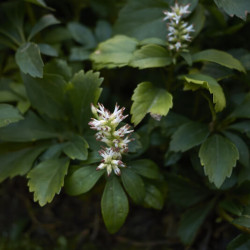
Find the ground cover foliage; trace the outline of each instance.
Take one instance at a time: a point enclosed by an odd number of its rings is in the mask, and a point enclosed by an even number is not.
[[[250,34],[250,1],[216,0],[106,0],[63,1],[47,0],[13,0],[0,2],[0,182],[1,203],[0,226],[0,249],[124,249],[250,249],[250,167],[249,157],[250,133]]]

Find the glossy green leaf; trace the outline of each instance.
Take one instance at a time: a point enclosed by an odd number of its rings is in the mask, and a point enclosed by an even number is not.
[[[238,1],[232,0],[214,0],[218,7],[223,9],[227,14],[231,16],[231,17],[235,15],[239,17],[244,20],[246,20],[247,16],[247,15],[250,11],[250,2],[247,0],[236,0]]]
[[[15,146],[17,147],[12,149],[10,143],[9,145],[1,144],[0,147],[0,183],[4,180],[9,177],[11,178],[18,175],[24,175],[29,171],[33,164],[33,163],[40,154],[45,148],[45,146],[39,146],[25,145],[22,147]],[[6,147],[7,148],[12,150],[10,152],[6,152]]]
[[[138,125],[147,113],[156,114],[154,115],[166,116],[169,110],[173,106],[172,99],[172,95],[164,89],[156,87],[151,83],[149,82],[141,82],[136,88],[132,97],[133,103],[131,109],[132,118],[131,121],[136,125]]]
[[[75,74],[72,79],[67,89],[67,94],[69,95],[71,107],[72,117],[76,123],[81,133],[83,128],[88,126],[89,121],[91,116],[91,109],[90,107],[91,103],[96,103],[101,93],[100,85],[101,85],[103,79],[99,77],[99,73],[95,73],[91,71],[85,72],[81,70],[81,71]]]
[[[147,178],[152,179],[158,179],[160,174],[159,171],[158,167],[153,161],[146,159],[141,159],[139,160],[133,161],[128,164],[128,168],[140,175]]]
[[[249,167],[249,150],[247,145],[241,137],[234,133],[233,133],[226,131],[224,132],[223,132],[225,136],[231,140],[235,145],[237,148],[239,152],[239,161],[243,166],[248,167]]]
[[[42,139],[57,138],[59,135],[54,129],[49,126],[41,119],[33,113],[29,112],[24,118],[24,119],[19,121],[15,123],[9,124],[8,126],[0,128],[0,140],[4,141],[19,142],[25,142],[34,141]]]
[[[128,65],[133,56],[133,53],[136,49],[138,42],[137,40],[126,36],[120,35],[118,35],[114,37],[105,41],[105,42],[100,43],[94,53],[91,54],[90,59],[94,62],[94,66],[98,69],[105,68],[109,68],[122,67]]]
[[[8,104],[0,104],[0,127],[3,127],[9,125],[9,124],[17,122],[23,119],[23,117],[18,110],[14,107]]]
[[[212,208],[214,204],[214,202],[209,202],[211,203],[202,204],[198,206],[196,206],[186,211],[182,216],[179,226],[178,230],[178,234],[182,242],[187,245],[191,244],[194,240],[197,234],[199,229],[208,215]]]
[[[172,136],[172,138],[170,144],[170,150],[175,151],[180,151],[184,152],[200,144],[205,141],[205,140],[209,134],[209,129],[208,125],[196,122],[190,122],[180,126]]]
[[[42,78],[43,76],[43,67],[44,65],[41,57],[39,48],[37,44],[28,42],[19,47],[15,55],[15,59],[17,64],[23,73],[28,74],[33,77],[37,77]]]
[[[102,197],[101,202],[102,215],[104,220],[104,222],[107,228],[110,233],[114,233],[118,231],[122,225],[123,225],[128,213],[129,209],[129,205],[127,197],[117,177],[113,176],[113,178],[109,179],[106,184]]]
[[[215,110],[218,112],[222,111],[225,107],[226,105],[226,101],[224,93],[222,88],[217,82],[215,79],[207,75],[199,74],[190,74],[192,75],[188,75],[184,76],[184,78],[187,82],[187,84],[185,84],[184,90],[196,90],[200,88],[204,88],[208,90],[213,96],[213,101],[215,104]]]
[[[84,166],[79,168],[75,171],[69,176],[65,179],[65,186],[66,192],[70,195],[79,195],[88,192],[97,182],[105,172],[105,170],[96,171],[96,167],[92,166]]]
[[[123,185],[126,191],[135,203],[140,203],[144,200],[145,194],[145,190],[144,183],[140,176],[133,171],[132,169],[124,168],[123,170],[122,168],[121,178]]]
[[[248,250],[250,247],[250,236],[247,234],[240,234],[235,238],[228,244],[226,249],[229,250]]]
[[[41,54],[42,54],[55,57],[58,56],[58,53],[56,49],[55,49],[51,46],[47,44],[38,44]]]
[[[75,159],[82,160],[86,160],[88,156],[88,144],[86,140],[82,137],[77,135],[74,135],[71,139],[71,140],[67,142],[63,150],[65,154],[75,161]]]
[[[169,65],[172,63],[172,59],[169,55],[168,51],[164,48],[160,46],[152,44],[150,44],[144,46],[138,50],[134,52],[133,56],[129,64],[129,65],[133,67],[137,67],[140,69],[162,67]]]
[[[238,150],[234,144],[229,140],[221,135],[215,134],[208,138],[202,145],[199,152],[199,155],[201,163],[204,167],[205,174],[208,176],[210,182],[214,183],[217,188],[218,188],[222,185],[226,178],[231,176],[233,168],[236,164],[236,162],[239,158],[239,154]]]
[[[44,77],[41,79],[31,77],[27,75],[23,75],[23,79],[29,99],[33,107],[35,107],[40,113],[45,114],[52,118],[59,119],[65,117],[64,110],[63,105],[64,107],[64,97],[66,86],[67,85],[63,78],[60,75],[44,74]]]
[[[213,49],[210,49],[202,51],[196,53],[192,55],[192,58],[193,62],[207,61],[210,62],[216,63],[229,68],[231,69],[235,69],[242,72],[245,72],[245,69],[239,60],[233,57],[233,56],[226,52]]]
[[[40,206],[44,206],[46,203],[50,203],[53,199],[55,194],[59,194],[61,189],[64,184],[64,178],[67,173],[69,164],[69,160],[67,158],[63,158],[59,159],[57,158],[55,159],[51,159],[41,162],[30,171],[27,176],[29,180],[28,184],[30,192],[34,192],[34,200],[39,202]]]
[[[28,41],[30,41],[34,36],[47,27],[53,25],[58,24],[61,22],[55,18],[52,14],[46,14],[48,15],[44,15],[34,26],[31,30],[30,35],[29,33]]]
[[[87,27],[79,23],[75,22],[69,22],[67,26],[72,36],[75,40],[76,41],[84,46],[84,48],[95,48],[96,46],[96,41],[94,36],[91,30]]]
[[[162,208],[164,204],[164,198],[162,194],[159,189],[155,186],[151,184],[146,184],[145,186],[146,190],[146,194],[144,200],[145,205],[146,205],[155,209],[159,209],[158,210],[162,209]]]

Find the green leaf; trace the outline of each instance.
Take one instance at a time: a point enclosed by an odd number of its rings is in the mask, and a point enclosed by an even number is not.
[[[0,144],[0,163],[1,161],[0,168],[0,183],[4,180],[9,177],[11,178],[18,175],[24,175],[29,171],[33,164],[35,160],[45,148],[47,146],[39,146],[25,145],[22,147],[16,145],[16,147],[12,148],[11,144]],[[6,148],[10,149],[7,152]]]
[[[41,114],[45,114],[52,118],[59,119],[65,117],[64,110],[64,97],[66,86],[67,85],[63,78],[60,75],[44,74],[44,77],[41,79],[31,77],[27,75],[23,75],[23,79],[29,99],[33,107],[35,107]]]
[[[172,136],[172,138],[170,144],[170,150],[175,151],[175,152],[180,151],[184,152],[200,144],[205,141],[209,134],[209,130],[208,125],[196,122],[190,122],[180,126]]]
[[[153,161],[146,159],[142,159],[134,161],[133,161],[128,164],[128,168],[129,168],[133,171],[142,176],[151,179],[158,179],[160,174],[159,171],[158,167]]]
[[[98,87],[101,85],[103,79],[99,77],[99,73],[95,73],[91,71],[85,72],[81,70],[73,76],[70,84],[67,89],[68,94],[70,99],[71,110],[72,114],[72,118],[76,123],[81,133],[84,127],[86,128],[91,116],[91,112],[90,103],[96,103],[101,93],[101,88]]]
[[[81,136],[77,135],[74,135],[69,142],[67,142],[63,150],[65,154],[75,161],[75,159],[82,160],[86,160],[88,156],[88,144],[86,140]]]
[[[208,176],[210,182],[214,183],[217,188],[218,188],[222,185],[226,178],[231,176],[232,170],[236,163],[239,158],[239,154],[238,150],[234,144],[230,141],[221,135],[215,134],[208,138],[202,145],[199,152],[199,156],[201,161],[201,163],[204,167],[205,174]]]
[[[59,135],[56,131],[49,126],[41,119],[33,113],[32,112],[28,112],[28,113],[25,117],[25,119],[21,120],[18,122],[10,124],[6,127],[0,128],[0,140],[5,141],[19,142],[23,142],[34,141],[42,139],[57,138]]]
[[[187,84],[185,84],[184,90],[196,90],[200,88],[204,88],[208,90],[213,96],[213,101],[215,104],[215,111],[218,112],[222,111],[224,109],[226,105],[226,101],[224,93],[222,87],[219,85],[215,79],[209,76],[201,74],[190,74],[192,75],[188,75],[184,76],[184,78],[187,82]]]
[[[250,121],[241,121],[243,122],[238,122],[233,124],[228,127],[228,129],[234,130],[238,131],[242,133],[247,133],[247,136],[250,131]]]
[[[82,47],[73,47],[70,49],[70,53],[69,60],[72,61],[79,61],[88,60],[90,56],[91,52]]]
[[[48,7],[44,1],[45,0],[26,0],[24,1],[29,2],[39,6],[50,10],[55,10],[52,8]]]
[[[102,197],[101,202],[102,215],[104,220],[104,222],[107,228],[110,233],[114,233],[117,232],[124,223],[127,216],[129,210],[129,206],[127,197],[117,177],[113,176],[112,178],[107,181]]]
[[[44,206],[46,203],[50,203],[53,199],[55,195],[60,193],[61,188],[64,184],[64,178],[67,173],[69,164],[69,160],[67,158],[63,158],[59,159],[58,158],[54,159],[50,159],[40,163],[28,173],[27,177],[29,178],[28,184],[30,192],[34,192],[34,200],[39,202],[40,206]]]
[[[167,50],[161,46],[152,44],[148,44],[140,48],[139,50],[135,51],[131,60],[128,64],[133,67],[137,67],[140,69],[162,67],[169,65],[173,62]]]
[[[245,73],[246,72],[245,69],[239,60],[238,60],[228,53],[226,53],[226,52],[213,49],[210,49],[202,51],[196,53],[192,55],[192,58],[193,62],[197,62],[204,61],[213,62],[229,68],[231,69],[235,69],[237,70]]]
[[[232,0],[214,0],[218,7],[223,9],[227,14],[231,16],[231,17],[235,15],[244,20],[246,20],[247,15],[250,11],[250,2],[247,0],[236,0],[238,1]]]
[[[122,169],[121,178],[123,184],[125,188],[125,189],[134,202],[139,204],[140,203],[144,200],[145,194],[144,182],[143,181],[140,176],[133,171],[127,168],[123,168],[125,169]]]
[[[31,30],[31,31],[28,37],[28,41],[30,41],[34,36],[47,27],[51,26],[52,25],[58,24],[61,22],[55,18],[52,14],[48,14],[46,15],[45,15],[35,24]]]
[[[144,202],[146,205],[155,209],[161,210],[164,204],[164,199],[162,194],[157,187],[151,184],[147,184],[145,186],[146,190],[146,194],[145,197]]]
[[[172,100],[172,95],[164,89],[156,87],[151,83],[149,82],[141,82],[136,88],[132,97],[133,103],[131,109],[132,118],[131,121],[136,125],[138,125],[147,113],[156,114],[156,115],[165,116],[173,105]]]
[[[38,44],[41,54],[42,54],[55,57],[58,56],[58,53],[56,49],[55,49],[51,46],[47,44]]]
[[[238,105],[237,106],[229,116],[229,118],[246,118],[250,119],[250,95],[248,94],[247,94],[243,102]]]
[[[23,117],[16,108],[8,104],[0,104],[0,127],[3,127],[9,125],[9,124],[17,122],[23,119]]]
[[[70,195],[79,195],[88,192],[97,182],[105,172],[105,170],[103,170],[97,171],[95,167],[93,166],[84,166],[82,167],[81,167],[75,171],[70,176],[65,179],[65,186],[66,192]]]
[[[234,224],[249,228],[250,228],[250,207],[245,207],[242,213],[242,215],[232,221],[232,224]]]
[[[17,64],[23,73],[28,74],[33,77],[37,77],[42,78],[43,76],[43,67],[44,65],[41,57],[39,48],[37,44],[28,42],[19,47],[15,55],[15,59]]]
[[[91,54],[90,59],[94,62],[94,66],[98,69],[105,68],[109,68],[122,67],[128,65],[133,56],[133,53],[136,49],[138,42],[137,40],[126,36],[118,35],[114,37],[103,42],[99,44],[95,52]]]
[[[94,36],[91,30],[87,27],[79,23],[73,22],[69,22],[71,23],[68,23],[67,27],[69,30],[72,36],[75,40],[76,41],[84,46],[84,48],[88,48],[88,49],[97,47],[96,46],[96,41]]]
[[[248,250],[250,247],[250,236],[247,234],[241,234],[239,235],[230,242],[227,246],[227,250]]]
[[[234,133],[233,133],[226,131],[222,133],[233,142],[237,148],[239,152],[239,161],[243,166],[248,167],[249,167],[249,150],[247,145],[241,137]]]
[[[214,202],[211,202],[207,204],[207,203],[196,206],[186,211],[182,216],[178,230],[178,234],[182,242],[187,245],[191,244],[194,240],[196,236],[199,229],[208,215],[212,208],[213,208]]]
[[[95,35],[99,43],[100,42],[104,41],[111,37],[112,33],[112,28],[110,24],[106,21],[102,20],[98,20],[100,21],[97,21],[97,24],[95,30]]]

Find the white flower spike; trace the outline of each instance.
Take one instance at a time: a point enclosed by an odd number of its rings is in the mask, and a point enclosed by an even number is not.
[[[163,13],[166,15],[163,20],[168,21],[167,25],[168,31],[167,40],[168,38],[168,48],[171,50],[175,50],[176,52],[183,51],[187,51],[186,46],[187,48],[187,42],[191,42],[191,38],[190,33],[195,31],[193,26],[192,24],[190,25],[182,20],[183,16],[190,13],[189,9],[190,5],[189,4],[182,6],[180,5],[176,2],[174,6],[170,7],[172,11],[164,11]]]
[[[116,103],[115,108],[113,114],[103,106],[103,104],[98,103],[98,108],[91,104],[91,110],[95,118],[91,118],[91,121],[89,122],[90,128],[97,131],[95,135],[97,140],[103,142],[108,146],[99,151],[100,155],[103,159],[97,168],[97,170],[106,169],[109,177],[113,170],[116,175],[121,175],[120,167],[125,167],[125,165],[122,161],[122,155],[128,151],[128,143],[134,140],[129,137],[133,131],[128,124],[123,126],[117,130],[116,129],[120,122],[124,120],[128,115],[122,115],[125,109],[124,107],[120,109]],[[125,139],[125,135],[128,135]]]

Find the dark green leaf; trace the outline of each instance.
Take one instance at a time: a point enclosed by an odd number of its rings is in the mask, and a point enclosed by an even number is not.
[[[38,44],[41,54],[42,54],[55,57],[58,56],[58,53],[56,49],[55,49],[51,46],[47,44]]]
[[[23,73],[31,75],[33,77],[37,77],[42,78],[43,76],[43,67],[44,65],[41,57],[39,48],[37,44],[28,42],[19,47],[15,55],[15,59],[17,64]]]
[[[205,140],[209,134],[209,130],[208,125],[196,122],[191,122],[184,124],[178,128],[174,134],[172,135],[172,139],[170,143],[170,150],[175,151],[180,151],[184,152],[200,144],[205,141]]]
[[[90,51],[82,47],[73,47],[70,49],[70,53],[69,60],[72,61],[79,61],[88,60],[91,53]]]
[[[29,178],[28,184],[30,192],[34,192],[34,200],[39,202],[40,206],[44,206],[46,203],[50,203],[53,199],[55,195],[60,193],[61,188],[64,184],[64,178],[67,173],[69,164],[69,160],[67,158],[63,158],[59,159],[58,158],[54,159],[50,159],[40,163],[28,173],[27,177]]]
[[[218,7],[223,9],[228,15],[233,16],[235,15],[239,17],[244,20],[246,20],[247,14],[248,13],[250,12],[250,2],[247,0],[236,0],[238,1],[232,0],[214,0]]]
[[[139,49],[140,50],[135,51],[129,65],[133,67],[137,67],[140,69],[162,67],[169,65],[173,62],[167,50],[164,48],[158,45],[152,44],[148,44]]]
[[[236,163],[239,158],[239,154],[238,150],[234,144],[230,141],[221,135],[215,134],[208,138],[202,145],[199,152],[199,156],[201,161],[201,163],[204,167],[205,174],[208,176],[210,182],[214,183],[217,188],[218,188],[222,185],[226,178],[231,176],[232,170]]]
[[[133,171],[127,168],[123,168],[125,169],[122,169],[121,177],[123,185],[124,185],[125,189],[129,195],[135,203],[140,203],[144,200],[145,192],[144,183],[139,175],[137,174]]]
[[[248,250],[250,247],[250,236],[247,234],[241,234],[239,235],[230,242],[227,246],[227,250]]]
[[[112,33],[112,28],[110,24],[106,21],[102,20],[99,20],[97,23],[97,25],[95,29],[95,35],[99,43],[100,42],[104,41],[111,37]]]
[[[41,79],[31,77],[27,75],[23,75],[23,79],[27,92],[29,99],[34,107],[41,113],[47,115],[52,118],[59,119],[65,117],[63,105],[64,105],[64,98],[66,86],[66,82],[64,80],[60,75],[44,74],[44,77]]]
[[[204,88],[208,90],[213,96],[213,101],[215,104],[215,110],[218,112],[222,111],[225,107],[226,105],[226,101],[225,96],[223,90],[220,85],[219,85],[215,79],[207,75],[199,74],[190,74],[192,75],[188,75],[184,76],[184,78],[187,82],[187,84],[185,84],[184,90],[192,90],[194,91],[200,88]]]
[[[9,124],[17,122],[23,119],[23,117],[16,108],[8,104],[0,104],[0,127],[3,127],[9,125]]]
[[[42,120],[32,112],[30,112],[26,115],[25,119],[2,128],[0,128],[0,140],[5,141],[19,142],[23,142],[34,141],[42,139],[57,138],[59,135],[56,131],[49,126]]]
[[[82,160],[86,160],[88,156],[88,144],[86,140],[82,137],[77,135],[74,135],[69,142],[67,142],[63,150],[65,154],[75,161],[75,159]]]
[[[237,106],[229,116],[229,118],[248,118],[249,120],[250,116],[250,96],[248,93],[245,98],[243,102],[238,105]]]
[[[45,0],[26,0],[24,1],[29,2],[39,6],[50,10],[55,10],[47,6],[45,2],[43,1]]]
[[[145,205],[146,205],[155,209],[161,210],[164,204],[164,199],[162,194],[157,187],[151,184],[145,184],[146,192],[146,193],[144,201]]]
[[[205,219],[211,210],[214,204],[214,202],[209,202],[211,203],[202,204],[198,206],[196,206],[190,209],[184,213],[181,219],[178,231],[178,234],[182,242],[187,245],[191,244],[194,240],[196,236],[199,229],[203,223]]]
[[[67,92],[69,96],[71,103],[72,107],[71,112],[72,110],[72,117],[75,121],[81,133],[83,128],[87,126],[91,116],[91,112],[90,103],[96,103],[101,93],[100,85],[101,85],[103,79],[99,77],[99,73],[95,73],[91,71],[85,72],[81,70],[80,72],[76,73],[72,79],[70,84],[68,87]]]
[[[91,30],[87,27],[79,23],[74,22],[70,22],[67,26],[72,35],[72,36],[75,40],[76,41],[84,46],[84,48],[92,48],[96,47],[96,41],[94,36]]]
[[[53,25],[58,24],[61,22],[55,18],[52,14],[48,14],[44,16],[34,25],[34,27],[32,29],[28,38],[28,41],[30,41],[34,36],[47,27]]]
[[[132,118],[131,121],[136,125],[138,125],[147,113],[149,113],[162,116],[166,116],[169,110],[173,106],[172,99],[172,95],[164,89],[153,86],[153,84],[149,82],[141,82],[134,91],[134,93],[132,97],[133,103],[131,109]]]
[[[223,66],[227,67],[231,69],[235,69],[241,71],[241,72],[245,72],[245,69],[239,60],[238,60],[228,53],[226,53],[226,52],[213,49],[210,49],[202,51],[196,53],[192,55],[192,58],[193,62],[206,61],[217,63]]]
[[[158,179],[159,177],[159,171],[158,167],[153,161],[145,159],[143,159],[139,160],[133,161],[128,164],[128,168],[144,177],[151,179]]]
[[[90,59],[94,62],[94,66],[98,69],[105,68],[109,68],[122,67],[128,65],[133,56],[133,53],[136,49],[138,42],[137,40],[132,38],[120,35],[118,35],[114,37],[99,44],[96,51],[92,54],[91,53]]]
[[[4,180],[9,177],[11,178],[18,175],[23,175],[27,173],[30,169],[31,168],[34,161],[45,148],[45,146],[39,146],[25,145],[22,147],[18,146],[12,150],[11,145],[0,144],[0,163],[1,161],[0,168],[0,183]],[[7,148],[12,151],[8,152],[1,152],[7,149],[5,148]]]
[[[129,206],[127,197],[117,177],[113,176],[113,178],[109,179],[106,184],[102,197],[101,203],[102,213],[105,225],[110,233],[114,233],[118,231],[122,225],[123,225],[126,218],[129,210]]]
[[[65,186],[66,192],[70,195],[79,195],[88,192],[96,183],[105,172],[105,170],[103,170],[97,171],[95,167],[93,166],[84,166],[82,167],[81,167],[75,171],[70,176],[65,179]]]

